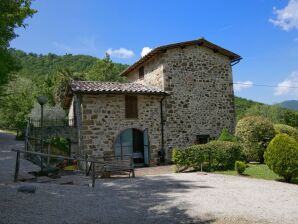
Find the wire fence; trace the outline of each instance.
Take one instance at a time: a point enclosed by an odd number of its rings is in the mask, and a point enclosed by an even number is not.
[[[73,119],[53,119],[49,120],[43,120],[43,127],[49,127],[58,126],[62,127],[69,126],[75,126],[75,120]],[[33,119],[29,119],[29,124],[34,127],[41,127],[41,120],[39,119],[40,120]]]

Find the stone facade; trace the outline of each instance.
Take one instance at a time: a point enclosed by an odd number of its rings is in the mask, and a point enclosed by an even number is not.
[[[218,137],[223,128],[228,128],[233,134],[235,125],[235,121],[234,98],[232,82],[232,71],[230,63],[230,59],[222,54],[216,53],[212,50],[198,45],[193,45],[182,48],[177,48],[169,49],[157,58],[144,64],[145,75],[143,80],[136,79],[137,71],[133,71],[126,76],[129,81],[140,82],[150,85],[161,87],[170,95],[165,98],[163,105],[165,124],[164,130],[166,155],[169,160],[172,147],[183,147],[189,145],[194,144],[198,135],[208,135],[212,138]]]
[[[171,151],[174,147],[184,147],[196,143],[198,136],[203,135],[213,138],[217,137],[224,128],[228,128],[233,134],[235,125],[235,116],[231,61],[239,60],[240,56],[225,50],[202,39],[204,47],[198,41],[184,46],[178,45],[156,49],[151,55],[142,59],[130,68],[125,74],[128,82],[132,83],[136,82],[146,86],[157,87],[169,95],[159,95],[134,93],[138,98],[138,119],[129,119],[125,118],[125,93],[102,93],[89,94],[85,92],[74,94],[74,106],[76,113],[75,117],[78,125],[79,147],[81,152],[86,152],[91,155],[102,156],[114,155],[115,151],[114,146],[117,137],[123,130],[134,128],[142,131],[148,128],[150,145],[150,157],[156,161],[158,157],[158,151],[163,148],[166,153],[166,159],[170,161]],[[139,69],[142,65],[144,69],[144,77],[139,80]],[[161,119],[161,104],[162,108],[163,123]],[[89,83],[91,90],[93,84]],[[70,111],[70,116],[74,116]]]
[[[150,153],[151,159],[156,160],[158,150],[160,150],[161,141],[160,118],[160,103],[161,96],[138,95],[138,118],[125,118],[125,94],[102,94],[98,95],[82,95],[81,103],[82,105],[82,122],[81,127],[82,143],[83,151],[91,155],[102,157],[103,156],[114,156],[114,144],[117,137],[122,131],[130,128],[134,128],[142,131],[148,127],[148,131],[150,144]]]

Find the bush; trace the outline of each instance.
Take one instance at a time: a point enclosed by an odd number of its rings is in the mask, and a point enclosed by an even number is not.
[[[172,162],[176,165],[177,171],[176,169],[177,172],[181,172],[189,168],[199,169],[198,168],[205,160],[206,154],[204,149],[206,145],[195,145],[182,149],[174,148],[172,154]]]
[[[262,117],[253,116],[249,117],[242,118],[237,124],[236,129],[236,137],[238,137],[243,146],[243,153],[247,161],[258,161],[262,163],[264,162],[264,152],[272,138],[275,136],[275,131],[272,123],[268,120]]]
[[[218,141],[212,141],[207,144],[206,145],[208,153],[208,160],[210,167],[211,168],[215,170],[220,170],[233,169],[234,165],[237,160],[241,159],[241,153],[242,149],[240,145],[234,142],[222,141],[216,140]]]
[[[222,141],[226,141],[235,142],[237,141],[236,137],[231,134],[228,130],[227,128],[224,128],[221,133],[218,139],[218,140]]]
[[[295,139],[291,137],[286,134],[278,134],[270,143],[264,155],[265,161],[268,167],[272,170],[277,174],[283,177],[287,182],[291,182],[291,179],[298,176],[298,144]]]
[[[62,137],[53,137],[48,140],[48,141],[51,145],[55,146],[57,149],[61,150],[64,154],[68,155],[69,149],[69,144],[68,140]],[[54,154],[56,153],[51,153]]]
[[[224,141],[213,141],[209,143],[202,145],[195,145],[182,149],[174,149],[172,153],[172,161],[176,166],[178,172],[184,171],[189,168],[192,168],[196,170],[200,168],[201,164],[208,165],[208,169],[220,170],[233,168],[235,161],[240,159],[241,155],[241,146],[236,143]]]
[[[298,130],[296,128],[283,124],[276,124],[275,123],[274,128],[276,132],[276,134],[286,134],[290,136],[291,137],[293,137],[297,142],[298,140]]]
[[[236,161],[235,164],[235,170],[236,170],[238,174],[242,174],[245,170],[246,168],[246,164],[244,162],[240,161]]]

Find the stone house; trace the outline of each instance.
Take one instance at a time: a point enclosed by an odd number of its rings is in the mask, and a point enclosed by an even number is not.
[[[156,48],[126,69],[120,75],[126,77],[127,83],[119,83],[88,81],[72,81],[67,90],[64,104],[69,110],[69,117],[75,117],[79,139],[79,151],[98,156],[119,156],[133,153],[134,160],[136,164],[148,165],[157,163],[159,158],[164,155],[166,160],[170,160],[171,150],[175,147],[184,147],[196,143],[204,143],[220,134],[223,128],[227,128],[234,133],[235,121],[235,115],[232,70],[232,66],[240,61],[241,57],[204,39],[172,44]]]

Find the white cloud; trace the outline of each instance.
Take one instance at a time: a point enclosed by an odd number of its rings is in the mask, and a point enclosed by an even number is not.
[[[243,89],[247,89],[252,87],[254,83],[251,81],[238,81],[240,82],[235,82],[234,85],[234,90],[237,91],[241,91]]]
[[[108,54],[112,57],[121,58],[130,58],[134,56],[135,55],[133,51],[131,50],[129,50],[125,48],[121,48],[113,50],[114,49],[110,48],[105,52]]]
[[[291,73],[290,77],[279,83],[275,89],[274,95],[279,96],[288,94],[292,94],[298,96],[298,71],[294,71],[296,72],[292,72],[292,75]]]
[[[149,52],[153,50],[152,48],[148,47],[144,47],[141,52],[141,57],[143,57],[149,53]]]
[[[277,26],[281,27],[283,30],[288,31],[292,29],[298,29],[298,0],[289,0],[289,1],[288,5],[284,8],[279,10],[274,7],[274,13],[276,16],[276,18],[274,19],[270,19],[268,20],[276,26]]]

